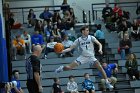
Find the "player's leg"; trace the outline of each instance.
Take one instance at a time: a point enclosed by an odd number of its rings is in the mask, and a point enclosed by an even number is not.
[[[54,71],[57,73],[64,71],[70,70],[78,66],[78,63],[75,61],[71,63],[70,64],[65,66],[61,66]]]
[[[108,79],[107,78],[106,74],[99,61],[97,60],[94,65],[102,74],[104,79]]]
[[[97,59],[94,64],[94,65],[102,74],[103,78],[104,78],[106,83],[106,87],[110,89],[111,90],[114,88],[110,83],[108,80],[107,76],[99,61]]]
[[[70,64],[65,66],[60,66],[57,70],[56,68],[55,72],[58,73],[62,71],[65,71],[70,70],[78,66],[87,62],[88,58],[87,57],[79,56],[75,61]]]

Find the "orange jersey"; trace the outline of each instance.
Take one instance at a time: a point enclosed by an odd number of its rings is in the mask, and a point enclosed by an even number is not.
[[[25,41],[21,39],[20,41],[14,40],[13,41],[13,45],[17,47],[17,49],[21,49],[23,47],[20,45],[25,45]]]

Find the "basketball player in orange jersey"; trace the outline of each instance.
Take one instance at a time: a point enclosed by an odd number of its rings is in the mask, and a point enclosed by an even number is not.
[[[102,46],[100,42],[99,44],[99,41],[93,36],[89,35],[89,30],[88,26],[83,26],[80,30],[82,34],[82,36],[75,40],[72,46],[71,47],[64,50],[61,52],[64,53],[70,51],[74,48],[78,46],[80,47],[78,48],[80,48],[82,52],[80,56],[74,61],[68,65],[66,66],[61,66],[54,71],[57,73],[58,73],[62,71],[70,70],[80,65],[87,63],[89,63],[89,62],[94,66],[102,73],[103,77],[106,81],[106,87],[110,89],[111,91],[114,88],[110,83],[107,78],[106,74],[102,67],[100,63],[95,57],[94,47],[94,43],[96,43],[99,47],[98,53],[99,52],[100,54],[104,53],[102,51]]]

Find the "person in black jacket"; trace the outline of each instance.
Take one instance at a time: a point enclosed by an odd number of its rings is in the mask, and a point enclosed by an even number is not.
[[[105,22],[106,22],[108,17],[111,17],[113,13],[113,10],[110,6],[109,8],[109,4],[108,3],[104,9],[103,7],[102,14],[103,19],[104,17]]]
[[[125,59],[125,55],[130,53],[130,48],[132,47],[132,43],[130,39],[129,40],[129,35],[128,34],[124,34],[124,38],[121,40],[120,41],[121,56],[121,59]]]
[[[136,56],[134,53],[130,53],[132,54],[129,54],[126,61],[125,66],[127,70],[127,73],[130,79],[135,80],[133,79],[138,79],[138,81],[140,77],[139,76],[138,65],[137,61]]]

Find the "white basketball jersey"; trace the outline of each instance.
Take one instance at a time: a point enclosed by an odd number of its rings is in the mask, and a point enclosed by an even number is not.
[[[85,56],[94,56],[95,52],[94,51],[94,43],[93,43],[96,38],[94,36],[88,35],[88,37],[82,38],[84,37],[79,37],[76,41],[75,43],[78,44],[79,42],[79,45],[78,45],[80,49],[80,51],[83,53],[80,55]]]

